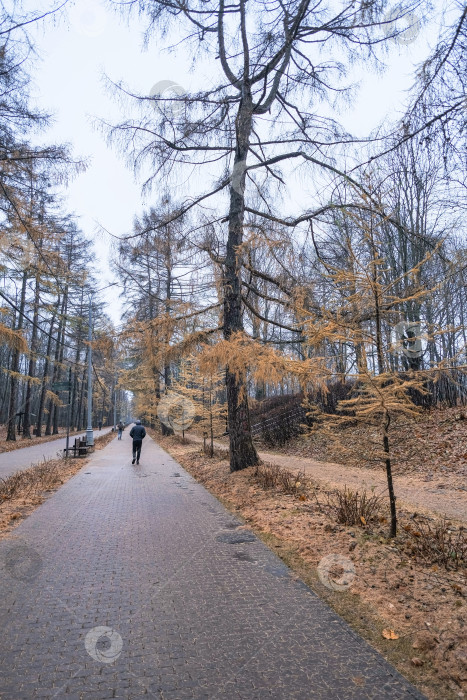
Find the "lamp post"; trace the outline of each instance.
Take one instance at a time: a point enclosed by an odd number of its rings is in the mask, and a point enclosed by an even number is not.
[[[114,431],[116,431],[117,417],[117,380],[115,377],[114,381],[113,396],[113,417]]]
[[[86,442],[87,446],[94,446],[94,441],[92,423],[92,295],[90,295],[89,304],[88,327],[88,341],[89,345],[88,350],[88,384],[87,407],[87,419]]]

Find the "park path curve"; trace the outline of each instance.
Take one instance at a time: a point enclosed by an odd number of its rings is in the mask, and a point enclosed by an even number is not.
[[[423,699],[422,695],[334,613],[263,544],[149,437],[144,441],[141,465],[131,466],[128,434],[93,455],[84,468],[45,502],[0,543],[0,563],[2,651],[0,672],[2,700],[68,699],[81,700],[152,698],[159,700],[348,700]]]
[[[0,454],[0,478],[3,479],[17,471],[27,469],[32,465],[46,459],[51,459],[63,455],[63,450],[66,446],[66,437],[59,438],[22,448]],[[94,429],[94,437],[96,438],[109,432],[113,429],[110,427],[100,430]],[[72,446],[76,437],[85,437],[85,433],[70,435],[69,445]]]

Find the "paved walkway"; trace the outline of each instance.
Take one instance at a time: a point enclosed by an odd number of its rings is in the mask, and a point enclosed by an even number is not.
[[[18,449],[8,452],[0,454],[0,478],[4,478],[17,471],[25,469],[45,459],[50,459],[63,454],[63,450],[66,446],[66,437],[65,437]],[[113,429],[110,427],[100,430],[94,429],[94,438],[107,433]],[[70,436],[70,446],[72,446],[78,434]],[[85,433],[80,433],[79,436],[85,437]]]
[[[114,441],[93,456],[89,463],[0,543],[0,616],[2,653],[0,686],[3,700],[53,698],[97,700],[115,698],[155,698],[159,700],[310,700],[423,698],[405,680],[302,583],[294,579],[289,569],[263,544],[152,440],[146,437],[140,466],[131,466],[129,435]]]

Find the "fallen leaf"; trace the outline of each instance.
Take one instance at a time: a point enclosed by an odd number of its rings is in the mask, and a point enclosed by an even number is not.
[[[400,637],[399,636],[394,630],[388,629],[383,629],[382,634],[382,635],[385,639],[392,640],[396,640]]]
[[[365,678],[360,676],[358,677],[352,677],[352,681],[355,682],[353,683],[359,687],[364,687],[365,685]]]
[[[362,516],[360,516],[360,519],[363,525],[366,525],[367,524],[365,518]]]
[[[417,657],[413,657],[411,660],[412,665],[419,667],[423,665],[424,663],[424,661]]]

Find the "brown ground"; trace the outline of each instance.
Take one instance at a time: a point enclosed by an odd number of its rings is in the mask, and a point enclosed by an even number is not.
[[[83,467],[87,462],[87,458],[70,458],[66,459],[51,459],[39,464],[47,466],[54,477],[46,485],[38,483],[32,488],[28,488],[13,498],[2,500],[0,495],[0,538],[4,537],[63,484]],[[110,432],[103,436],[95,437],[95,449],[102,449],[115,437],[115,433]],[[35,470],[33,465],[30,469]]]
[[[467,523],[467,411],[463,409],[437,409],[425,412],[415,419],[400,418],[395,421],[390,434],[393,463],[394,488],[399,504],[414,511],[434,513]],[[376,431],[368,426],[354,425],[348,428],[336,430],[338,441],[332,443],[319,435],[308,438],[295,439],[282,448],[269,448],[258,441],[257,445],[262,459],[292,470],[304,472],[307,476],[323,485],[337,487],[346,485],[353,490],[372,489],[381,494],[387,494],[387,484],[383,465],[374,458],[380,439]],[[226,447],[228,442],[224,439],[215,444]],[[196,440],[201,440],[196,436],[189,436]]]
[[[400,536],[395,540],[387,540],[387,512],[368,525],[348,527],[337,523],[335,511],[328,505],[328,496],[322,483],[312,482],[302,484],[297,495],[288,495],[276,487],[266,489],[259,485],[252,468],[231,474],[225,457],[219,451],[212,460],[201,453],[199,444],[181,444],[177,438],[162,438],[157,434],[156,440],[230,509],[239,513],[253,530],[305,581],[393,664],[431,699],[463,698],[467,690],[467,627],[466,602],[467,588],[466,569],[448,571],[438,564],[424,563],[415,557],[411,542],[415,539],[404,528],[416,533],[416,526],[410,510],[399,509]],[[355,565],[356,575],[350,588],[343,592],[332,591],[321,583],[317,574],[317,566],[324,556],[335,553],[343,555]],[[452,523],[449,528],[462,536],[461,525]],[[397,639],[384,639],[383,630],[390,635],[392,631]]]
[[[400,417],[393,420],[389,436],[390,440],[394,474],[416,476],[427,481],[439,481],[449,479],[449,484],[467,487],[467,409],[455,408],[425,410],[417,417],[408,418]],[[278,452],[328,462],[342,462],[345,455],[345,465],[361,468],[380,470],[380,462],[375,459],[375,451],[381,448],[381,437],[373,427],[359,424],[335,429],[338,439],[335,444],[317,434],[309,439],[294,440],[283,448],[273,449]]]

